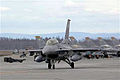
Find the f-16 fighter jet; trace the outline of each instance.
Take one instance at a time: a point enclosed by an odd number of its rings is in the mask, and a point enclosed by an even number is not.
[[[55,63],[58,62],[58,63],[62,61],[63,61],[70,65],[72,69],[73,67],[74,69],[74,62],[79,60],[84,56],[80,53],[82,52],[93,51],[91,52],[100,51],[100,49],[96,48],[73,48],[70,46],[69,39],[69,35],[70,21],[72,20],[68,19],[67,23],[65,36],[64,40],[60,43],[59,44],[58,40],[53,38],[54,39],[49,39],[46,43],[46,44],[43,49],[33,50],[28,50],[30,54],[30,56],[34,56],[34,61],[38,62],[42,62],[44,61],[48,63],[48,69],[52,69],[51,68],[55,69]]]

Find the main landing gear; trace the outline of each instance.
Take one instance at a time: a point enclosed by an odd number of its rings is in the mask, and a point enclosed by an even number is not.
[[[70,64],[71,68],[74,68],[74,63],[73,62]]]
[[[50,68],[55,69],[55,60],[48,60],[48,69],[52,69]],[[74,62],[70,62],[70,60],[68,59],[64,59],[66,60],[62,60],[71,66],[71,68],[74,68]]]
[[[64,61],[70,65],[72,69],[73,67],[74,69],[74,62],[71,62],[68,58],[64,60],[62,61]]]

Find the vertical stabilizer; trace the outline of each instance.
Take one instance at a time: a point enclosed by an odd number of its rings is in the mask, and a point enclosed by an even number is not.
[[[113,46],[119,45],[120,44],[119,39],[118,41],[115,37],[111,37],[112,42]]]
[[[68,19],[66,28],[65,39],[68,39],[69,38],[69,34],[70,22],[72,20]]]
[[[42,38],[39,36],[35,36],[36,40],[40,40]]]
[[[35,36],[35,38],[36,38],[39,49],[42,49],[45,45],[45,41],[39,36]]]

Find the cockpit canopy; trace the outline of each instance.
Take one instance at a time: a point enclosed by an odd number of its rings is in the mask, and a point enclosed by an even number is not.
[[[46,45],[54,45],[59,43],[57,39],[49,39],[46,43]]]

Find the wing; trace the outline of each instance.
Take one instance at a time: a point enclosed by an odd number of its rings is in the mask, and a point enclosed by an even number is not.
[[[73,49],[60,49],[56,51],[59,52],[67,52],[71,51],[76,52],[85,52],[89,51],[94,52],[98,51],[111,52],[120,52],[120,49],[105,49],[93,48],[77,48]]]
[[[93,52],[98,51],[102,51],[98,48],[76,48],[78,49],[73,49],[74,52],[79,52],[77,51],[81,52],[85,52],[89,51]]]
[[[103,49],[100,51],[109,52],[120,52],[120,49]]]
[[[73,49],[60,49],[56,51],[59,52],[67,52],[71,51],[76,52],[83,52],[92,51],[93,52],[98,51],[102,51],[100,49],[96,48],[77,48]]]
[[[64,54],[65,57],[66,55],[66,57],[71,59],[69,60],[76,61],[81,60],[84,55],[83,51],[84,52],[91,51],[91,52],[100,51],[100,49],[94,48],[78,48],[74,49],[63,49],[57,50],[58,54],[61,55],[59,54]]]

